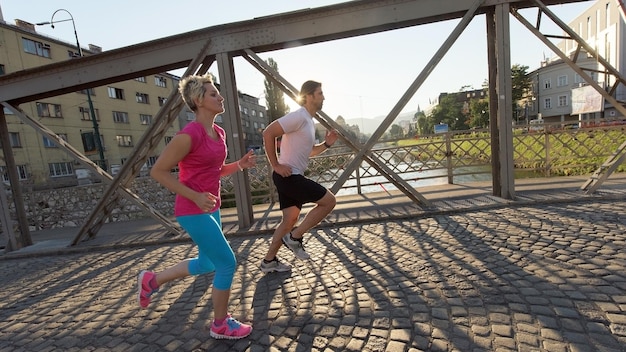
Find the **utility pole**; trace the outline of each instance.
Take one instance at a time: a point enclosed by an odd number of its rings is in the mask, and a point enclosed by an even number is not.
[[[86,89],[86,94],[91,118],[94,130],[94,137],[97,150],[100,158],[98,163],[101,168],[105,171],[107,171],[107,167],[104,155],[104,150],[101,141],[98,122],[91,96],[90,89]],[[72,22],[76,43],[80,57],[83,57],[83,51],[79,42],[79,38],[78,37],[74,19],[72,15],[68,10],[64,9],[58,9],[53,13],[50,22],[44,22],[38,23],[35,25],[45,25],[50,24],[53,29],[54,27],[54,23],[70,21]],[[69,19],[54,21],[54,16],[60,11],[66,12],[70,17]]]

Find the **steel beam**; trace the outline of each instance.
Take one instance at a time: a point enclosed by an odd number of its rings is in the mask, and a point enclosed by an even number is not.
[[[360,0],[322,7],[263,17],[250,20],[215,26],[79,58],[0,76],[0,101],[8,101],[15,105],[40,99],[51,97],[143,76],[186,67],[197,54],[197,49],[210,40],[212,45],[206,56],[227,52],[234,56],[240,55],[245,48],[258,53],[397,29],[463,17],[474,4],[474,0]],[[522,8],[534,5],[532,1],[485,0],[476,13],[482,13],[491,6],[504,3],[510,3]],[[575,0],[548,0],[547,5],[580,2]]]
[[[219,76],[222,81],[230,83],[220,85],[220,90],[225,99],[226,110],[224,114],[224,125],[227,137],[228,153],[234,160],[240,159],[245,153],[245,146],[243,136],[243,131],[239,106],[238,91],[236,83],[234,67],[232,57],[227,53],[221,53],[216,56]],[[235,199],[238,216],[238,226],[241,228],[247,228],[252,225],[254,216],[251,201],[245,201],[251,199],[251,189],[247,170],[233,175]]]
[[[495,79],[497,98],[497,113],[496,117],[499,149],[497,154],[492,154],[492,159],[498,158],[500,187],[500,197],[507,199],[515,199],[513,145],[512,114],[512,80],[511,73],[510,40],[509,3],[495,6],[494,16],[496,41],[495,46],[496,74]]]

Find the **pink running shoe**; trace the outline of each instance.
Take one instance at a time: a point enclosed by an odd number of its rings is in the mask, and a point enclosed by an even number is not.
[[[138,277],[138,300],[140,307],[145,309],[149,304],[151,300],[151,295],[158,291],[159,288],[156,282],[156,274],[150,271],[144,271],[141,271]]]
[[[211,325],[210,332],[211,337],[218,339],[240,339],[246,337],[251,334],[252,328],[250,325],[242,323],[233,318],[228,314],[225,320],[220,325],[216,325],[214,321]]]

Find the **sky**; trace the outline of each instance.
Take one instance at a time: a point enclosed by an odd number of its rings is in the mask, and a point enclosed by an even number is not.
[[[277,51],[258,54],[263,59],[273,58],[277,63],[280,74],[298,89],[305,80],[320,80],[326,99],[322,110],[332,118],[341,116],[348,120],[369,119],[387,115],[393,108],[457,25],[459,19]],[[181,0],[175,2],[162,0],[143,1],[27,0],[0,0],[0,7],[4,20],[13,25],[16,18],[32,23],[50,21],[55,10],[64,9],[72,14],[81,46],[86,48],[88,44],[95,44],[106,50],[114,49],[217,25],[247,20],[264,16],[346,2],[329,0],[238,0],[216,1]],[[485,19],[483,15],[475,17],[402,111],[403,114],[424,110],[443,92],[457,92],[466,86],[479,90],[488,76]],[[539,67],[541,61],[555,54],[511,15],[511,63],[529,66],[529,72]],[[258,97],[263,105],[264,77],[242,58],[234,58],[237,86],[241,92]],[[563,22],[568,23],[592,5],[594,0],[570,4],[556,5],[549,7]],[[62,22],[52,28],[48,25],[35,27],[38,32],[70,43],[76,43],[71,22]],[[541,28],[544,34],[562,35],[562,31],[545,16]],[[530,23],[535,23],[537,9],[520,11]],[[56,21],[70,18],[61,10],[54,16]],[[293,110],[298,106],[285,96],[286,101]],[[218,71],[215,64],[208,70],[216,76]],[[171,73],[182,75],[183,69]]]

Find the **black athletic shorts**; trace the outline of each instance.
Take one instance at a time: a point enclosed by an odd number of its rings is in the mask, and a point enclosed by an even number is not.
[[[278,192],[279,198],[280,210],[293,206],[297,206],[300,210],[305,203],[316,202],[323,198],[328,189],[314,181],[307,178],[302,175],[293,175],[286,177],[281,176],[275,172],[272,173],[273,181]]]

